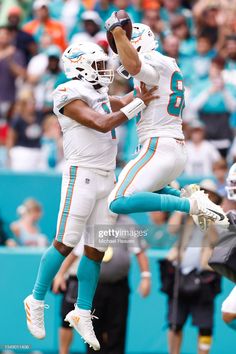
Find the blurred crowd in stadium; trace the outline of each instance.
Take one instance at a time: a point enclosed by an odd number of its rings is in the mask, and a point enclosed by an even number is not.
[[[104,28],[104,22],[115,10],[126,9],[133,22],[142,22],[150,26],[157,38],[159,45],[157,49],[168,56],[175,58],[183,73],[186,92],[186,106],[183,116],[188,158],[185,175],[206,178],[215,176],[215,183],[209,180],[205,181],[205,189],[219,198],[225,198],[225,179],[230,165],[236,160],[236,2],[231,0],[57,0],[0,0],[0,169],[31,172],[44,171],[62,171],[63,162],[62,139],[59,125],[53,113],[52,92],[57,85],[66,81],[60,61],[61,54],[69,43],[80,41],[92,41],[102,46],[106,52],[110,54],[110,65],[114,64],[114,56],[109,49]],[[42,213],[41,206],[34,199],[28,199],[18,209],[19,219],[10,226],[11,232],[15,239],[9,238],[6,242],[8,246],[22,245],[46,246],[48,241],[38,228],[37,223]],[[129,121],[126,125],[119,127],[117,131],[119,140],[118,167],[122,167],[133,156],[137,143],[134,121]],[[159,240],[170,231],[166,222],[170,216],[163,212],[154,212],[149,215],[149,223],[157,226],[154,239]],[[132,82],[121,78],[117,74],[110,90],[111,94],[124,95],[132,89]],[[6,243],[3,229],[0,223],[0,243]],[[184,259],[187,263],[182,267],[194,267],[186,261],[192,258],[190,253]],[[202,319],[197,318],[197,324],[200,328]],[[207,318],[212,318],[213,308]],[[208,327],[209,333],[212,326],[211,320]],[[153,245],[161,248],[160,242]],[[173,262],[173,252],[169,258]],[[211,303],[212,307],[214,298],[212,294]],[[174,220],[175,225],[182,222]],[[194,230],[194,238],[198,232]],[[173,340],[181,341],[178,337]],[[209,303],[205,307],[209,310]]]
[[[227,169],[227,165],[236,159],[236,140],[234,143],[234,133],[236,125],[236,3],[229,0],[204,0],[192,1],[170,0],[100,0],[95,1],[89,0],[38,0],[34,1],[0,0],[0,73],[1,77],[0,96],[0,168],[9,168],[15,171],[45,171],[51,169],[62,170],[63,158],[60,129],[53,113],[52,91],[60,83],[66,80],[60,61],[60,57],[67,44],[77,41],[92,41],[97,43],[110,53],[112,66],[114,57],[109,49],[104,28],[104,21],[114,10],[125,9],[134,22],[142,22],[150,26],[157,38],[159,45],[157,50],[176,59],[184,75],[186,91],[186,107],[184,113],[185,132],[189,157],[185,172],[189,175],[209,176],[213,174],[220,175]],[[122,167],[133,154],[136,146],[135,124],[130,122],[118,129],[119,143],[118,166]],[[122,95],[132,89],[132,82],[126,81],[117,75],[111,89],[111,94]],[[219,188],[223,189],[219,180]]]

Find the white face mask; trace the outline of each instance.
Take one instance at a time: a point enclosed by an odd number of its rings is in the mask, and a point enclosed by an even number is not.
[[[97,83],[103,86],[109,86],[113,81],[114,77],[114,73],[113,69],[106,69],[106,62],[104,61],[95,61],[94,64],[94,69],[96,73],[98,78]]]

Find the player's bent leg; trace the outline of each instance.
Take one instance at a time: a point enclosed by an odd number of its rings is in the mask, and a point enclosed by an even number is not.
[[[178,210],[188,213],[190,212],[190,202],[185,198],[180,198],[180,192],[167,187],[166,186],[182,172],[185,164],[186,157],[184,151],[176,149],[175,143],[175,139],[157,138],[151,138],[144,145],[139,156],[128,164],[121,173],[116,187],[109,196],[109,208],[115,213],[125,213],[155,211],[159,210],[168,211]],[[156,192],[160,190],[160,193]]]
[[[112,212],[119,214],[125,214],[141,212],[160,211],[167,211],[169,212],[178,210],[182,212],[189,213],[190,211],[190,201],[185,198],[181,198],[169,195],[161,195],[150,192],[140,192],[129,196],[120,197],[110,202],[110,208]]]
[[[178,143],[173,139],[160,139],[160,143],[153,149],[146,150],[146,155],[142,153],[140,158],[132,161],[125,167],[125,173],[121,173],[117,185],[110,195],[108,201],[110,210],[115,213],[125,214],[130,213],[154,211],[166,211],[170,212],[175,210],[187,213],[196,216],[194,219],[195,223],[199,225],[202,230],[206,230],[211,221],[218,222],[225,222],[227,225],[227,218],[221,207],[211,202],[208,197],[204,192],[197,189],[191,195],[186,198],[181,196],[180,191],[175,190],[170,187],[166,186],[181,173],[184,167],[186,157],[182,146],[180,147]],[[145,156],[149,157],[146,160]],[[149,141],[156,141],[152,139]]]

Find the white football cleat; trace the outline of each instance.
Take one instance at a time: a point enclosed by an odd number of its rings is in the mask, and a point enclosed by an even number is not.
[[[199,190],[191,194],[189,198],[191,207],[190,210],[190,215],[192,215],[194,222],[200,227],[202,231],[206,231],[212,223],[226,227],[229,225],[228,219],[222,208],[214,203],[209,199],[207,194],[203,190]]]
[[[79,309],[76,305],[74,310],[70,311],[65,317],[65,321],[69,322],[71,327],[72,327],[77,331],[87,344],[91,347],[96,351],[100,350],[100,345],[97,339],[93,328],[92,319],[97,319],[97,317],[92,314],[90,310],[85,310]]]
[[[26,312],[27,322],[27,326],[31,334],[35,337],[39,339],[43,339],[46,335],[44,323],[44,308],[49,308],[49,306],[44,304],[44,301],[37,300],[33,298],[33,295],[30,295],[24,299],[24,307]]]

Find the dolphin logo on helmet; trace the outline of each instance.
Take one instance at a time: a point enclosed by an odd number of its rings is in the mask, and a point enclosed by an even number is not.
[[[134,23],[132,26],[132,33],[131,42],[132,44],[139,53],[144,53],[156,50],[158,46],[158,42],[156,39],[154,34],[150,28],[150,27],[144,24],[140,23]],[[120,65],[116,70],[118,74],[122,77],[126,79],[130,79],[130,75],[125,69],[123,65]]]
[[[68,79],[75,79],[75,78],[86,81],[92,85],[96,85],[107,86],[112,83],[114,76],[113,70],[106,68],[108,57],[101,47],[96,44],[92,43],[82,42],[84,43],[75,43],[69,46],[64,52],[62,56],[62,62],[64,67],[64,71]]]

